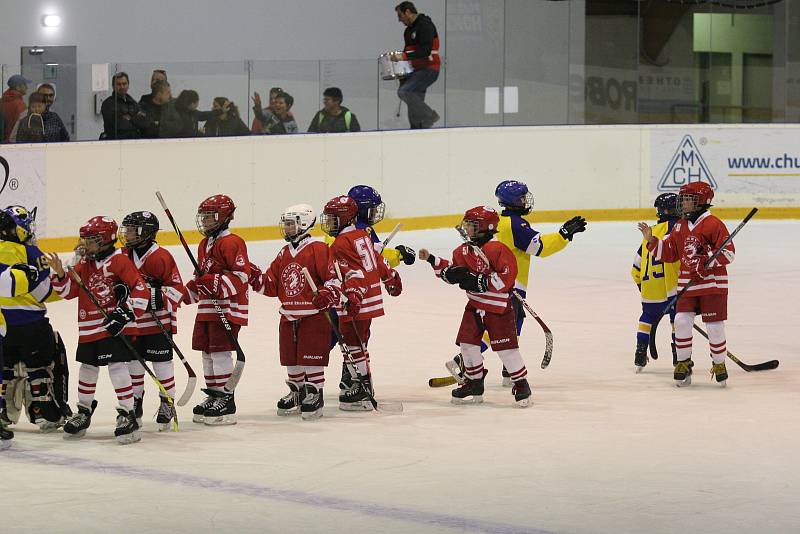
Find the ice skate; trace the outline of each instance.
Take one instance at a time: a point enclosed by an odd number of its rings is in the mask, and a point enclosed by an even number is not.
[[[228,393],[224,392],[218,392],[211,404],[205,411],[203,415],[205,424],[210,426],[229,425],[236,424],[236,407],[233,393]]]
[[[509,373],[508,372],[504,365],[501,374],[502,378],[502,382],[501,383],[502,387],[512,387],[513,383]]]
[[[193,408],[193,422],[202,424],[204,421],[204,415],[205,411],[209,408],[219,392],[209,389],[202,389],[201,391],[207,395],[205,399]]]
[[[445,366],[450,373],[452,374],[459,384],[463,384],[465,379],[465,372],[462,355],[459,353],[451,360],[445,363]]]
[[[680,361],[675,365],[674,372],[674,379],[676,383],[676,386],[681,387],[691,385],[691,380],[693,361],[690,359],[684,361]]]
[[[342,362],[342,372],[339,387],[340,391],[344,391],[349,390],[352,385],[353,378],[354,374],[350,370],[350,365],[346,362]]]
[[[290,389],[289,393],[280,399],[277,403],[277,415],[282,416],[287,416],[300,413],[304,395],[305,395],[305,389],[292,382],[287,380],[286,383]]]
[[[370,395],[372,388],[369,377],[354,379],[351,388],[341,393],[339,397],[339,409],[345,411],[370,411],[374,409],[370,400]]]
[[[454,404],[478,404],[483,402],[482,396],[484,392],[484,378],[478,379],[472,379],[466,378],[464,384],[455,389],[451,393],[452,397],[450,401]]]
[[[305,386],[305,392],[301,407],[301,416],[303,420],[311,420],[320,418],[323,414],[324,399],[323,398],[323,389],[315,387],[313,384],[307,383]]]
[[[728,377],[726,366],[724,361],[720,363],[713,363],[711,371],[712,376],[716,379],[717,383],[722,387],[726,387],[726,381]]]
[[[4,422],[0,421],[0,451],[8,449],[12,445],[12,441],[14,437],[13,432],[7,428]]]
[[[136,418],[137,423],[140,429],[142,427],[143,419],[143,400],[144,392],[142,392],[142,397],[134,397],[134,411]]]
[[[65,422],[63,429],[65,433],[63,438],[68,439],[79,438],[84,436],[91,422],[91,418],[97,406],[97,401],[92,401],[91,408],[78,403],[77,408],[78,411]]]
[[[160,396],[160,402],[157,414],[156,415],[156,421],[159,431],[169,431],[173,418],[175,417],[174,408],[169,402],[167,398]]]
[[[637,374],[640,373],[647,364],[649,360],[647,355],[648,347],[648,343],[639,342],[636,347],[635,354],[635,371]]]
[[[517,406],[523,408],[528,407],[532,402],[531,396],[532,394],[530,386],[527,380],[523,378],[513,383],[513,387],[512,391]]]
[[[135,413],[135,410],[127,410],[121,406],[117,408],[116,428],[114,432],[117,442],[123,445],[134,443],[141,440],[141,434]]]

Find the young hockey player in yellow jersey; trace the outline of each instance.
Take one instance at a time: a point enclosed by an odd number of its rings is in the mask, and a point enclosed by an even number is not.
[[[565,222],[557,232],[543,234],[533,229],[524,217],[532,211],[534,202],[532,194],[525,183],[513,180],[504,180],[496,187],[495,195],[502,209],[496,239],[510,248],[517,262],[517,274],[514,289],[522,298],[526,298],[531,256],[546,257],[563,250],[576,234],[586,230],[586,220],[580,216],[576,216]],[[512,297],[511,302],[515,311],[518,336],[520,334],[525,315],[519,300]],[[463,372],[460,353],[453,361],[458,364],[458,369],[449,361],[446,366],[451,372],[460,376]],[[510,387],[512,383],[507,371],[503,368],[503,386]],[[481,352],[485,351],[488,347],[484,340],[481,346]]]
[[[641,293],[642,311],[636,337],[637,341],[635,355],[635,369],[638,374],[648,362],[647,350],[648,350],[652,322],[662,313],[668,300],[676,294],[679,262],[663,263],[655,258],[655,254],[648,251],[645,240],[640,245],[635,257],[631,274]],[[663,240],[671,231],[678,218],[677,201],[678,195],[674,193],[663,193],[656,198],[654,205],[657,211],[658,223],[652,227],[652,235]],[[673,307],[670,311],[670,322],[674,324],[675,312]],[[673,341],[673,360],[675,357],[675,346]]]

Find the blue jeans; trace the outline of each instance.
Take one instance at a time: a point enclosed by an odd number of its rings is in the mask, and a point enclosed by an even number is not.
[[[430,69],[415,70],[408,78],[401,81],[398,91],[398,97],[408,105],[408,117],[411,130],[412,129],[430,128],[434,122],[438,119],[438,114],[427,105],[424,101],[427,89],[438,79],[439,71]]]

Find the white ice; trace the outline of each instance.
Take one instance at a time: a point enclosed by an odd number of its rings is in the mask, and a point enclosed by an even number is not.
[[[338,353],[327,373],[325,416],[315,423],[275,415],[275,403],[285,392],[285,375],[277,359],[277,302],[253,295],[250,324],[240,337],[248,362],[236,396],[239,424],[227,427],[208,427],[191,423],[191,406],[201,398],[199,387],[191,403],[182,409],[180,433],[157,433],[154,419],[146,420],[142,442],[120,447],[112,437],[116,404],[106,371],[101,372],[97,396],[99,407],[85,439],[67,443],[60,432],[43,436],[28,422],[17,424],[14,447],[0,454],[0,532],[455,532],[800,532],[799,402],[795,320],[798,301],[798,222],[755,220],[736,239],[727,328],[729,349],[746,363],[780,359],[778,370],[747,374],[729,360],[727,389],[710,381],[707,342],[695,336],[695,377],[691,388],[674,387],[666,328],[660,328],[661,357],[638,375],[633,372],[634,339],[640,304],[628,271],[640,238],[633,223],[592,223],[563,253],[533,262],[529,302],[554,332],[555,352],[549,369],[539,369],[545,341],[539,326],[528,317],[520,341],[532,382],[534,406],[516,409],[509,389],[500,387],[499,359],[487,352],[488,384],[484,405],[453,406],[449,388],[428,389],[427,378],[446,375],[443,363],[456,352],[453,342],[465,300],[463,293],[435,279],[427,263],[401,267],[405,292],[387,303],[387,316],[375,320],[370,344],[377,400],[404,402],[403,415],[353,414],[337,410]],[[460,242],[454,230],[400,232],[395,241],[444,255]],[[52,304],[50,318],[64,337],[73,361],[77,334],[75,301]],[[200,358],[189,349],[194,309],[181,311],[178,342],[202,378]],[[249,243],[251,258],[263,266],[273,257],[281,242]],[[157,404],[156,387],[146,382],[145,414],[154,414]],[[183,250],[172,247],[186,277],[191,272]],[[71,400],[76,398],[77,367],[72,361]],[[187,375],[176,361],[179,395]],[[541,224],[541,231],[554,231],[557,225]]]

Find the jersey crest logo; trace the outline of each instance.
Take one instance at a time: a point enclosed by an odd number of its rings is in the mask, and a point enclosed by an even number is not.
[[[682,257],[682,262],[688,267],[695,269],[703,257],[703,253],[705,248],[702,242],[698,237],[690,235],[686,239],[683,246]]]
[[[679,145],[661,179],[658,184],[658,191],[677,191],[684,185],[694,182],[704,182],[709,184],[713,189],[717,190],[717,184],[710,171],[691,135],[685,135]]]
[[[235,264],[239,267],[244,267],[245,263],[243,256],[239,255],[236,257]]]
[[[108,279],[98,272],[94,272],[87,280],[86,285],[90,292],[94,295],[101,306],[108,306],[114,302],[114,291],[112,286]]]
[[[302,268],[297,262],[292,262],[284,268],[281,274],[281,280],[287,297],[294,297],[301,293],[305,288],[306,283],[305,278],[302,272]]]

